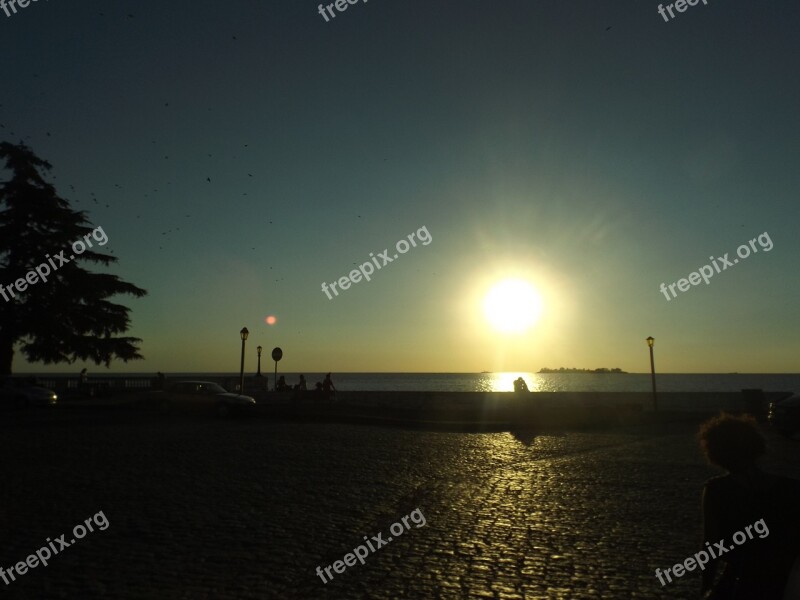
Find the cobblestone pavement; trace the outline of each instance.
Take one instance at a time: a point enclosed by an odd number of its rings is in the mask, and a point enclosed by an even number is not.
[[[0,488],[1,566],[9,568],[64,532],[69,542],[73,526],[102,510],[111,524],[105,531],[95,531],[6,586],[0,580],[0,598],[262,599],[269,598],[427,598],[561,599],[696,598],[699,580],[695,572],[662,588],[654,576],[655,568],[671,566],[694,553],[699,542],[699,494],[703,481],[717,472],[703,463],[693,439],[694,425],[631,427],[603,432],[548,434],[525,440],[508,434],[436,433],[361,426],[280,424],[261,419],[221,421],[196,417],[76,414],[25,417],[21,422],[0,414],[2,481]],[[412,528],[326,584],[315,574],[379,532],[387,539],[391,525],[419,507],[428,524]],[[769,436],[774,452],[767,464],[774,471],[800,477],[800,444]]]

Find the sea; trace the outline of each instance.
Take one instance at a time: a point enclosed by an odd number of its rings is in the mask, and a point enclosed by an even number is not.
[[[531,391],[560,392],[651,392],[651,375],[647,373],[613,374],[508,372],[478,373],[354,373],[332,373],[333,383],[338,390],[394,391],[513,391],[513,381],[522,376]],[[657,392],[736,392],[746,389],[758,389],[775,392],[800,392],[800,374],[656,374]],[[201,379],[208,377],[238,379],[239,372],[222,372],[218,373],[164,373],[170,379],[186,378]],[[304,372],[309,389],[313,389],[316,382],[323,380],[325,373]],[[299,373],[285,373],[278,371],[278,376],[283,375],[290,386],[299,381]],[[132,373],[115,375],[121,377],[153,377],[156,373]],[[269,378],[269,387],[273,385],[273,371],[262,373]],[[109,377],[104,372],[99,371],[88,376]],[[245,373],[246,378],[252,377],[254,373]]]

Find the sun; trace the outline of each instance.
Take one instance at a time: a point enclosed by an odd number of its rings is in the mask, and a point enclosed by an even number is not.
[[[496,331],[507,333],[523,333],[536,323],[540,318],[543,306],[541,296],[534,286],[526,281],[519,279],[506,279],[499,282],[492,287],[484,298],[484,312],[488,321]]]

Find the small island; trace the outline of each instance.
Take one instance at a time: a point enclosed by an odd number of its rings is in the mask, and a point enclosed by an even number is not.
[[[618,373],[623,374],[627,374],[627,372],[623,371],[619,368],[608,369],[608,368],[587,369],[569,368],[564,368],[552,369],[545,367],[538,371],[538,373],[577,373],[600,374]]]

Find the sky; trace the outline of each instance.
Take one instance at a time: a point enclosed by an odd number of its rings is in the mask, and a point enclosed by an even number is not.
[[[112,363],[111,372],[238,372],[242,326],[249,329],[247,369],[255,370],[255,346],[283,348],[283,372],[424,372],[535,371],[542,367],[618,367],[636,373],[650,370],[646,336],[654,336],[657,368],[662,372],[800,372],[798,189],[800,144],[799,4],[789,1],[707,0],[665,22],[655,2],[611,1],[359,0],[326,21],[312,1],[59,2],[40,0],[0,18],[0,54],[4,57],[0,90],[0,141],[23,142],[54,166],[49,178],[59,193],[109,237],[104,249],[120,259],[110,271],[148,291],[145,298],[116,297],[132,310],[129,334],[141,338],[144,360]],[[484,299],[493,286],[510,278],[526,281],[540,301],[538,321],[524,331],[499,332],[489,317],[514,317],[517,305],[485,313]],[[386,251],[391,261],[337,295],[322,289]],[[682,292],[661,290],[727,254],[732,265]],[[14,372],[106,372],[104,366],[28,364],[18,351]],[[410,247],[395,244],[413,233],[429,242]],[[747,258],[736,256],[742,243],[752,250]]]

